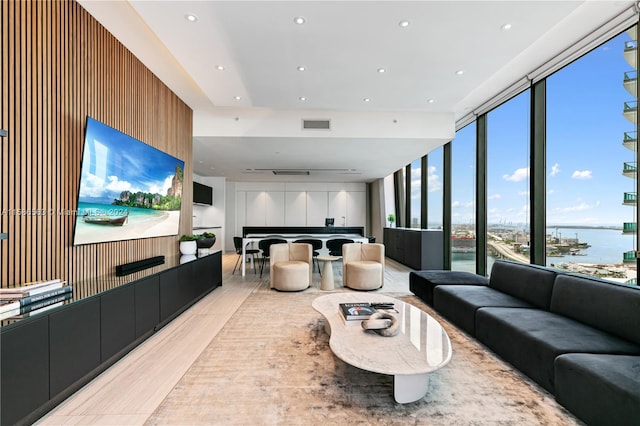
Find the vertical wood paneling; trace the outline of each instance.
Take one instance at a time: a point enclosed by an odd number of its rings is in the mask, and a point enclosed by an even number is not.
[[[1,267],[0,278],[2,287],[10,287],[41,279],[62,278],[74,284],[76,296],[85,296],[140,277],[142,272],[121,279],[113,275],[116,265],[158,255],[172,256],[178,253],[178,236],[164,237],[72,247],[86,115],[90,116],[185,161],[183,203],[179,234],[187,233],[191,229],[192,111],[74,0],[48,2],[26,1],[3,1],[0,9],[2,58],[0,81],[2,88],[0,127],[9,131],[9,137],[1,139],[0,208],[0,231],[9,233],[9,239],[0,242]]]

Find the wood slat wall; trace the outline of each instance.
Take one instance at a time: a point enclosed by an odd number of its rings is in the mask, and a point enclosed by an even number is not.
[[[9,233],[8,239],[0,241],[1,267],[1,287],[11,287],[35,280],[60,278],[74,284],[76,296],[94,293],[101,282],[96,277],[111,277],[110,281],[117,284],[139,278],[140,273],[121,278],[114,278],[115,265],[159,255],[171,256],[178,254],[178,236],[76,246],[72,246],[86,116],[90,116],[114,128],[185,161],[181,217],[179,235],[190,231],[192,218],[192,111],[133,55],[75,1],[23,1],[3,0],[0,8],[2,62],[0,68],[0,128],[8,131],[8,137],[1,138],[0,161],[2,168],[0,175],[0,232]]]

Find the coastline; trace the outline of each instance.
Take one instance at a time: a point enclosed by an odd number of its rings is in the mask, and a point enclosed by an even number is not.
[[[78,245],[134,239],[177,235],[179,230],[179,225],[180,211],[163,211],[161,216],[146,219],[137,223],[132,221],[121,227],[116,226],[94,225],[86,225],[81,228],[76,228],[76,233],[81,232],[75,236],[74,244]]]
[[[621,283],[625,283],[631,280],[637,279],[637,269],[635,263],[631,264],[619,263],[592,263],[567,261],[565,262],[550,263],[550,267],[567,271],[573,273],[583,274]],[[529,263],[529,257],[514,251],[512,247],[508,244],[493,240],[487,242],[488,246],[494,249],[497,253],[498,257],[502,257],[511,260],[524,263]]]

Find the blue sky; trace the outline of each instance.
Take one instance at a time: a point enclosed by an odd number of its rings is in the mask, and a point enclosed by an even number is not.
[[[622,205],[623,192],[635,192],[634,180],[622,175],[623,162],[635,162],[634,152],[622,146],[623,132],[635,130],[635,125],[623,117],[623,102],[636,100],[623,86],[624,73],[633,70],[623,57],[624,42],[631,39],[623,33],[547,78],[547,224],[552,225],[605,225],[622,226],[623,222],[635,222],[633,207]],[[529,215],[529,112],[530,94],[528,90],[488,113],[488,223],[527,224]],[[458,131],[453,146],[453,223],[473,223],[474,213],[475,124]],[[442,166],[442,148],[430,154],[429,175],[431,198],[441,198]],[[419,185],[419,171],[414,171],[412,178]],[[419,205],[419,194],[413,193],[413,203]],[[430,211],[439,211],[440,206],[431,206]]]
[[[81,202],[94,202],[109,203],[123,191],[156,193],[162,195],[166,195],[177,164],[184,168],[184,162],[155,148],[88,117],[82,167],[82,173],[79,198]]]

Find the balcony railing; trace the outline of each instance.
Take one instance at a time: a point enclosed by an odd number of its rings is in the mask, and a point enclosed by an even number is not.
[[[622,174],[627,177],[630,177],[635,178],[636,176],[637,167],[637,163],[635,162],[625,162],[623,165],[623,169]]]
[[[628,205],[635,205],[637,202],[637,193],[635,192],[625,192],[624,195],[623,204]]]
[[[637,119],[637,101],[628,101],[624,103],[623,111],[623,115],[625,119],[634,124],[636,123]]]
[[[628,251],[623,253],[623,262],[626,263],[634,263],[636,262],[636,258],[635,251]]]
[[[626,51],[633,50],[637,49],[637,41],[635,40],[628,40],[630,41],[625,41],[624,46],[624,50]]]
[[[636,65],[637,45],[637,41],[633,40],[625,41],[623,55],[628,65],[634,68],[638,65]]]
[[[637,137],[637,132],[635,131],[631,131],[629,132],[625,132],[623,136],[623,146],[633,151],[636,151]]]
[[[624,102],[624,107],[623,111],[624,113],[628,113],[637,111],[637,101],[626,101],[628,102]]]
[[[635,233],[637,230],[637,223],[635,222],[624,222],[623,225],[623,233],[626,234],[631,233]]]
[[[628,71],[624,73],[623,81],[623,85],[627,92],[634,97],[638,97],[637,90],[637,73],[634,69],[634,71]]]

